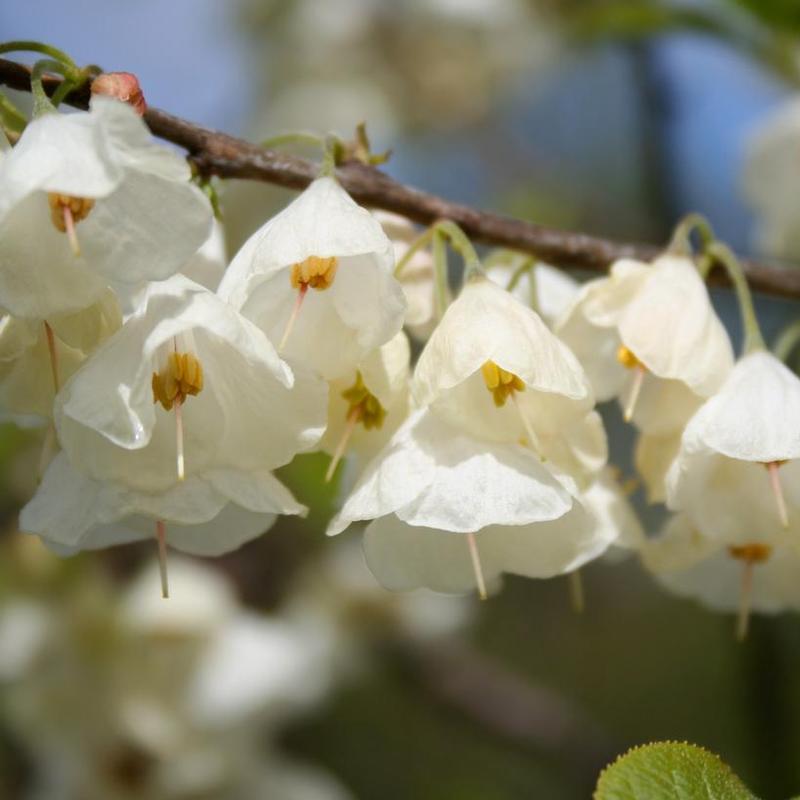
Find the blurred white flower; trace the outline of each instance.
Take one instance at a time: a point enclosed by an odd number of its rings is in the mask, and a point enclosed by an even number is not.
[[[729,338],[710,302],[707,290],[692,261],[685,257],[664,254],[650,264],[621,259],[613,265],[610,277],[593,280],[584,285],[574,303],[556,327],[557,334],[571,347],[587,370],[598,399],[605,400],[617,396],[624,405],[626,420],[632,420],[645,434],[664,435],[680,429],[705,398],[711,396],[724,381],[733,363],[733,353]]]
[[[14,316],[42,320],[55,314],[79,311],[97,300],[110,282],[137,285],[143,281],[163,279],[175,273],[208,236],[212,218],[209,204],[201,192],[189,183],[190,172],[186,161],[175,152],[152,143],[148,129],[132,108],[108,97],[94,96],[90,112],[44,115],[29,123],[16,146],[0,162],[0,305]]]
[[[369,352],[392,338],[402,327],[406,304],[399,284],[393,276],[394,259],[391,244],[378,222],[369,212],[357,205],[333,178],[318,178],[283,211],[250,237],[232,261],[219,287],[219,295],[264,330],[285,357],[314,370],[330,381],[352,370]]]
[[[23,745],[33,763],[34,785],[27,797],[54,800],[124,800],[131,797],[159,800],[182,800],[187,797],[270,798],[277,800],[345,800],[348,795],[337,782],[318,770],[289,760],[277,752],[271,739],[288,718],[322,699],[330,685],[329,651],[303,627],[282,616],[262,616],[241,608],[231,585],[221,574],[186,559],[174,560],[175,585],[184,601],[155,610],[152,600],[159,579],[156,565],[148,566],[117,602],[104,585],[78,582],[54,603],[30,601],[33,615],[20,604],[0,610],[0,653],[21,647],[31,638],[39,640],[38,652],[10,673],[9,702],[4,704],[4,727]]]
[[[671,467],[667,479],[667,504],[671,509],[684,512],[702,535],[722,544],[734,545],[761,542],[771,543],[790,526],[800,528],[800,379],[771,354],[757,350],[737,363],[718,393],[706,402],[686,425],[678,455]]]
[[[793,98],[768,117],[758,128],[747,143],[743,177],[744,195],[756,213],[758,225],[756,231],[756,247],[768,256],[795,260],[800,254],[800,202],[796,190],[800,177],[800,161],[796,155],[800,146],[800,99]]]

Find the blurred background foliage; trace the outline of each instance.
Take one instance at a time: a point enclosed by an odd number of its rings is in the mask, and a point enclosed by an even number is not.
[[[350,132],[365,119],[377,149],[394,148],[387,170],[400,179],[466,202],[541,222],[634,239],[662,242],[683,212],[700,210],[738,250],[768,256],[741,188],[749,138],[771,113],[792,99],[800,83],[800,5],[792,0],[605,1],[601,0],[175,0],[120,4],[76,0],[0,5],[0,40],[30,38],[52,42],[80,61],[138,73],[150,104],[258,141],[286,130]],[[281,476],[313,510],[306,521],[289,519],[238,552],[208,564],[240,598],[240,611],[267,620],[314,620],[315,642],[331,639],[323,657],[310,647],[307,656],[322,665],[320,697],[267,726],[263,718],[247,729],[247,747],[267,764],[265,784],[241,782],[249,767],[234,759],[233,778],[187,788],[169,778],[169,758],[127,745],[83,795],[65,779],[43,794],[30,793],[46,762],[65,757],[57,738],[40,752],[30,744],[42,725],[71,733],[62,709],[45,705],[40,718],[17,700],[44,693],[56,664],[69,659],[80,703],[105,705],[84,747],[88,762],[96,758],[90,742],[115,729],[110,699],[92,699],[98,682],[113,696],[112,666],[100,667],[95,685],[80,677],[93,663],[83,637],[64,637],[43,664],[32,655],[2,672],[10,653],[24,653],[31,626],[0,628],[0,798],[128,798],[329,797],[506,800],[588,798],[601,766],[631,745],[658,739],[690,740],[722,755],[761,798],[781,798],[800,791],[800,627],[794,617],[756,618],[746,644],[734,643],[732,620],[662,592],[633,561],[593,564],[585,573],[587,608],[580,616],[571,611],[566,581],[535,582],[509,579],[501,596],[481,605],[475,599],[397,598],[381,591],[359,565],[356,530],[330,542],[322,535],[340,488],[323,486],[324,456],[306,456],[284,469]],[[38,434],[5,426],[0,432],[0,605],[6,612],[33,604],[63,633],[72,623],[108,612],[111,629],[126,627],[113,605],[153,555],[149,546],[129,546],[64,562],[53,559],[15,533],[15,512],[33,489]],[[229,183],[221,188],[230,252],[291,194],[262,184]],[[325,771],[329,779],[278,789],[273,752]],[[629,476],[632,438],[613,407],[606,412],[615,463]],[[768,335],[797,316],[797,304],[759,299]],[[163,645],[164,631],[108,657],[134,660]],[[735,336],[738,324],[732,299],[723,291],[714,298]],[[181,668],[177,662],[140,665],[153,679]],[[635,498],[651,533],[661,513]],[[784,198],[800,220],[800,191]],[[285,684],[276,684],[274,696],[292,694]]]

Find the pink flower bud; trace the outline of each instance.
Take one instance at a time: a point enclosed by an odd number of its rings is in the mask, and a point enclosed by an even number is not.
[[[138,115],[142,116],[146,112],[147,106],[138,79],[134,74],[123,72],[112,72],[110,73],[103,73],[94,79],[91,86],[92,94],[101,94],[114,97],[132,106]]]

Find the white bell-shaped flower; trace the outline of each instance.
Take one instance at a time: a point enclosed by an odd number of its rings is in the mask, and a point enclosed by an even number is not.
[[[412,390],[418,406],[430,406],[437,414],[479,439],[508,443],[524,441],[542,457],[581,479],[604,465],[607,453],[605,434],[599,416],[593,411],[594,399],[588,380],[573,353],[550,331],[538,315],[488,279],[481,277],[468,281],[458,298],[450,305],[418,360]]]
[[[329,524],[328,534],[338,534],[356,520],[373,520],[370,537],[378,537],[375,549],[390,553],[399,546],[416,578],[401,587],[401,581],[387,577],[379,567],[375,571],[381,581],[396,588],[408,588],[413,583],[442,591],[463,591],[476,586],[484,596],[487,582],[506,569],[539,578],[570,571],[604,550],[608,543],[598,534],[589,513],[574,499],[575,484],[567,478],[559,480],[530,449],[514,443],[480,440],[451,425],[428,408],[412,414],[380,454],[369,463],[340,512]],[[461,550],[459,556],[450,563],[447,553]],[[485,547],[480,547],[476,536],[480,532]],[[484,550],[489,561],[484,564]]]
[[[389,342],[373,351],[349,375],[329,383],[328,422],[325,434],[320,442],[320,448],[332,456],[326,479],[333,477],[338,462],[346,452],[354,454],[360,459],[368,460],[384,446],[406,418],[409,412],[410,348],[405,332],[400,331]]]
[[[15,418],[21,415],[32,415],[44,418],[51,418],[56,391],[77,369],[91,352],[119,328],[122,322],[119,306],[113,293],[107,289],[96,303],[76,313],[53,315],[47,322],[21,319],[6,315],[0,316],[0,412]]]
[[[555,268],[545,263],[538,262],[521,274],[510,291],[520,302],[533,308],[551,328],[557,323],[572,303],[580,290],[580,284],[563,270]],[[509,252],[507,257],[498,263],[493,263],[487,273],[491,280],[504,288],[508,288],[518,270],[529,262],[530,257],[518,252]]]
[[[717,394],[707,401],[690,420],[683,434],[680,450],[667,476],[667,503],[671,509],[685,512],[697,529],[705,536],[727,545],[770,542],[788,527],[791,520],[800,522],[800,379],[771,354],[760,350],[747,355],[738,362]]]
[[[55,420],[60,442],[75,466],[96,480],[118,483],[143,492],[163,492],[184,476],[197,475],[212,469],[271,470],[288,462],[297,452],[313,448],[324,431],[328,390],[324,382],[306,371],[293,372],[278,356],[264,333],[213,294],[181,275],[150,286],[145,306],[94,354],[63,388],[56,400]]]
[[[395,273],[404,293],[407,305],[404,324],[409,334],[418,340],[423,341],[429,337],[435,325],[435,297],[434,278],[435,268],[432,254],[429,248],[422,248],[413,254],[399,271]],[[421,232],[406,218],[386,211],[376,210],[373,214],[392,243],[396,264],[400,262]]]
[[[164,535],[165,543],[179,550],[197,555],[214,556],[233,550],[268,530],[280,514],[304,514],[307,510],[295,501],[290,492],[270,473],[229,469],[213,469],[186,479],[161,492],[141,492],[115,482],[93,480],[74,467],[62,451],[52,461],[35,496],[21,511],[19,526],[24,532],[36,534],[52,549],[62,555],[70,555],[81,550],[99,549],[138,540],[154,540],[157,535]]]
[[[769,544],[756,542],[727,546],[700,533],[686,514],[678,514],[671,518],[660,535],[644,544],[641,553],[644,564],[653,573],[660,584],[675,594],[695,599],[713,609],[726,612],[738,612],[738,634],[741,639],[746,635],[750,611],[769,613],[800,609],[800,585],[797,580],[800,558],[796,542],[791,541],[792,535],[778,537]]]
[[[316,180],[286,208],[250,237],[233,259],[219,287],[219,295],[265,331],[284,357],[313,369],[329,380],[339,378],[355,367],[369,352],[392,338],[402,327],[406,304],[400,285],[393,275],[394,261],[392,246],[378,222],[370,213],[356,204],[334,178],[323,177]]]
[[[0,161],[0,307],[18,317],[48,320],[53,314],[79,311],[99,298],[108,284],[117,282],[134,286],[148,280],[161,280],[175,273],[207,238],[211,222],[211,209],[203,194],[189,183],[190,169],[181,155],[153,143],[145,124],[128,105],[100,95],[92,99],[91,111],[68,114],[46,114],[30,122],[14,148]]]
[[[666,253],[650,264],[624,259],[614,263],[610,276],[587,283],[556,327],[557,334],[571,347],[587,370],[598,398],[602,400],[619,397],[625,408],[625,417],[646,433],[661,435],[680,429],[701,403],[718,389],[731,369],[733,356],[730,340],[710,302],[706,288],[691,259]]]

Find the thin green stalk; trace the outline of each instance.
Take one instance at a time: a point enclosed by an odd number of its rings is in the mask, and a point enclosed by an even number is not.
[[[0,43],[0,54],[15,52],[37,52],[47,56],[51,59],[59,62],[68,68],[78,71],[77,65],[72,58],[63,51],[50,45],[30,40],[18,40],[4,43]]]
[[[324,152],[319,174],[320,177],[331,177],[335,178],[336,160],[336,155],[338,144],[336,137],[332,135],[328,135],[325,139],[324,146]]]
[[[43,59],[36,62],[31,73],[31,92],[34,98],[33,117],[38,117],[45,113],[55,112],[56,107],[44,90],[43,81],[43,76],[45,72],[54,72],[63,73],[65,69],[64,65],[59,62],[48,59]]]
[[[435,223],[436,229],[448,238],[452,247],[460,254],[464,261],[465,268],[464,273],[464,279],[465,281],[477,274],[484,274],[477,252],[469,239],[460,227],[455,223],[449,220],[442,220]]]
[[[726,245],[720,242],[714,242],[708,248],[708,255],[725,268],[734,286],[739,304],[744,334],[743,345],[743,355],[766,347],[756,315],[751,292],[742,268],[735,255]]]
[[[439,230],[434,229],[432,248],[435,272],[435,303],[437,319],[441,320],[450,302],[449,289],[449,275],[447,251],[445,234]]]
[[[785,363],[788,359],[794,349],[800,342],[800,318],[784,327],[778,336],[773,346],[772,351],[776,358]]]
[[[513,272],[506,288],[509,293],[515,289],[524,275],[532,270],[536,263],[535,259],[531,257],[524,260],[517,269]]]
[[[690,213],[681,219],[676,227],[668,248],[672,252],[690,256],[693,252],[691,241],[692,232],[697,232],[701,241],[700,253],[706,252],[715,240],[713,229],[707,219],[698,213]]]

